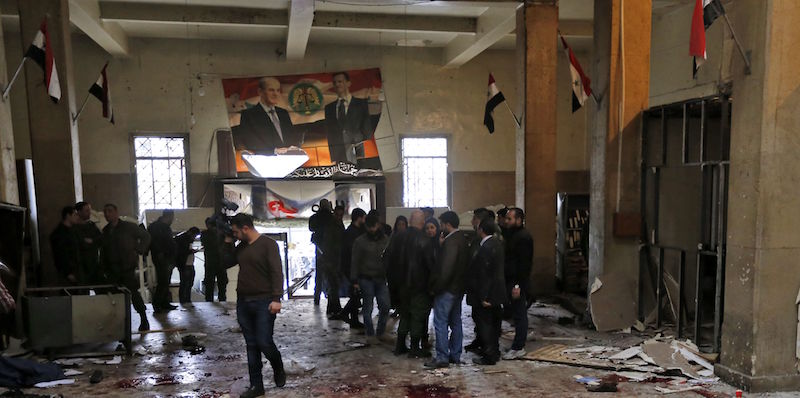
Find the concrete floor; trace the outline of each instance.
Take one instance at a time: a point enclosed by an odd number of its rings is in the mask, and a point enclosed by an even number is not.
[[[368,340],[364,336],[350,331],[345,323],[326,320],[323,306],[315,307],[310,299],[286,301],[274,332],[289,375],[285,388],[274,388],[270,366],[266,364],[264,371],[267,396],[286,397],[487,397],[491,396],[590,397],[604,394],[587,392],[584,386],[574,381],[574,375],[603,377],[610,372],[523,360],[503,361],[492,367],[478,367],[471,364],[472,354],[465,354],[461,359],[465,364],[440,371],[423,370],[422,360],[393,356],[392,345]],[[141,354],[125,359],[118,365],[96,365],[87,362],[77,367],[85,373],[76,377],[76,384],[45,389],[30,389],[31,394],[61,394],[65,397],[99,396],[114,397],[237,397],[248,385],[244,340],[237,328],[234,303],[201,303],[155,317],[148,311],[153,329],[186,328],[186,333],[151,333],[134,336],[134,343]],[[627,334],[602,334],[572,326],[561,326],[548,317],[530,316],[531,324],[538,338],[528,343],[527,351],[555,341],[564,344],[597,344],[623,346],[637,344],[646,337]],[[659,384],[622,382],[617,396],[660,396],[653,388]],[[191,332],[201,333],[199,340],[207,351],[194,355],[183,349],[180,338]],[[735,389],[719,383],[707,388],[709,397],[733,397]],[[465,343],[471,341],[473,334],[469,307],[465,307],[464,316]],[[106,378],[98,384],[89,384],[88,377],[96,369],[102,370]],[[370,343],[366,347],[348,351],[354,343]],[[673,397],[696,397],[696,392],[669,395]],[[762,394],[763,397],[794,396],[781,394]],[[500,344],[507,347],[511,342],[504,338]]]

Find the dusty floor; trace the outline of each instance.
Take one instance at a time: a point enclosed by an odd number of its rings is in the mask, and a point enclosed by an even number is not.
[[[390,344],[373,342],[362,348],[353,348],[354,343],[369,343],[364,336],[350,331],[346,324],[325,319],[324,305],[315,308],[309,298],[286,302],[276,324],[275,335],[289,374],[286,387],[274,388],[271,369],[267,363],[264,370],[267,396],[286,397],[479,397],[502,396],[557,397],[594,397],[598,395],[635,396],[661,396],[654,388],[660,384],[621,382],[617,393],[591,393],[573,379],[575,375],[603,377],[610,372],[524,360],[503,361],[492,367],[478,367],[471,364],[472,354],[462,356],[463,365],[439,371],[424,371],[421,360],[393,356]],[[186,332],[134,335],[134,343],[140,353],[116,365],[92,364],[86,361],[76,368],[85,374],[75,376],[76,384],[43,389],[29,389],[29,394],[61,394],[65,397],[99,396],[116,397],[207,397],[238,396],[248,385],[244,340],[236,328],[235,303],[196,303],[164,315],[153,316],[148,310],[152,329],[185,328]],[[570,345],[598,344],[624,346],[640,343],[646,337],[629,334],[602,334],[571,326],[558,325],[555,317],[544,316],[541,311],[529,318],[537,340],[528,342],[527,351],[555,342]],[[204,353],[193,354],[183,349],[180,339],[191,332],[199,333],[199,343],[207,348]],[[706,387],[708,397],[733,397],[735,389],[721,383]],[[464,308],[465,343],[471,341],[473,334],[469,307]],[[89,384],[89,374],[98,369],[104,372],[105,379],[98,384]],[[689,392],[668,395],[672,397],[697,397],[698,393]],[[794,396],[794,394],[765,394],[760,396]],[[503,339],[500,344],[507,347],[511,340]]]

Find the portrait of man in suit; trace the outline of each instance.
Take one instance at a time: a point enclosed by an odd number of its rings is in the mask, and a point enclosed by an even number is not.
[[[281,85],[277,79],[270,77],[259,79],[258,87],[259,103],[241,112],[240,124],[232,129],[234,145],[237,150],[246,150],[250,152],[261,154],[273,154],[276,148],[283,148],[301,145],[301,136],[296,133],[288,112],[284,109],[278,106],[281,93]]]
[[[337,72],[332,75],[334,91],[337,95],[337,100],[325,106],[325,123],[331,162],[347,162],[355,164],[358,156],[363,156],[363,141],[368,139],[373,132],[369,111],[368,100],[363,98],[354,98],[350,92],[350,77],[347,72]]]

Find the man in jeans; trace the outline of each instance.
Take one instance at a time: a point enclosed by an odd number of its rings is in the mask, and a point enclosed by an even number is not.
[[[441,368],[448,367],[450,363],[459,364],[462,351],[463,334],[461,318],[462,300],[465,288],[465,274],[469,259],[469,251],[465,236],[458,230],[459,218],[455,212],[446,211],[439,218],[444,237],[429,282],[431,292],[434,298],[433,306],[436,341],[436,357],[423,365],[427,368]],[[451,332],[448,341],[448,327]]]
[[[283,276],[280,256],[277,243],[269,237],[260,234],[254,227],[252,216],[240,213],[233,217],[231,221],[233,236],[240,241],[234,252],[235,257],[226,256],[226,265],[238,263],[240,267],[237,285],[237,317],[246,343],[250,386],[240,397],[245,398],[257,397],[264,394],[262,371],[262,353],[273,367],[275,385],[283,387],[286,381],[281,355],[273,339],[274,324],[281,307],[280,300],[283,294]]]
[[[368,216],[365,221],[366,233],[358,237],[353,244],[350,271],[351,280],[357,281],[353,287],[361,290],[364,299],[363,308],[363,322],[366,329],[366,335],[384,338],[384,334],[390,305],[386,275],[381,256],[388,243],[388,238],[383,234],[382,225],[376,217]],[[379,312],[377,330],[373,329],[372,316],[373,298],[377,301]]]

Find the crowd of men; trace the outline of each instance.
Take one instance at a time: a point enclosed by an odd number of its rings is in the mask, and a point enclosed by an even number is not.
[[[49,237],[59,286],[88,286],[113,285],[125,287],[130,291],[133,307],[140,317],[139,331],[149,330],[150,326],[145,311],[145,303],[139,291],[139,280],[136,275],[140,257],[149,253],[156,271],[156,284],[152,300],[154,313],[165,313],[178,307],[171,304],[169,288],[171,275],[176,267],[180,274],[179,302],[186,304],[191,301],[190,293],[194,280],[194,254],[197,250],[191,247],[199,233],[205,253],[205,275],[204,284],[206,301],[213,301],[214,287],[218,287],[218,297],[221,302],[226,300],[227,277],[222,258],[223,237],[218,231],[213,218],[206,219],[207,229],[201,233],[195,226],[175,235],[171,228],[174,218],[173,210],[165,210],[160,217],[145,229],[144,226],[120,219],[117,206],[113,204],[106,204],[102,210],[107,223],[102,230],[91,220],[92,208],[90,203],[80,202],[72,206],[63,207],[60,221]]]
[[[529,282],[533,256],[533,239],[524,226],[525,214],[521,208],[504,208],[496,214],[485,208],[474,209],[472,223],[473,231],[461,231],[458,215],[451,211],[444,212],[436,219],[431,208],[415,210],[408,219],[398,216],[394,229],[381,223],[376,211],[367,212],[357,208],[350,213],[351,222],[346,230],[343,222],[344,208],[322,200],[317,212],[308,222],[316,246],[317,286],[314,305],[319,305],[322,292],[326,293],[328,319],[346,321],[352,329],[365,329],[365,334],[384,341],[392,341],[385,330],[391,307],[399,317],[394,353],[415,358],[429,358],[428,319],[432,310],[435,335],[435,356],[423,364],[428,368],[439,368],[460,363],[463,349],[479,355],[472,362],[491,366],[501,359],[518,359],[526,354],[524,349],[528,330],[527,308],[530,289]],[[463,348],[462,301],[465,295],[475,324],[475,340]],[[503,318],[513,319],[515,336],[511,347],[501,356],[499,344],[501,322]],[[373,301],[378,303],[378,321],[375,328],[372,321]],[[349,302],[342,308],[339,298],[345,292]],[[358,318],[359,306],[363,317]]]

